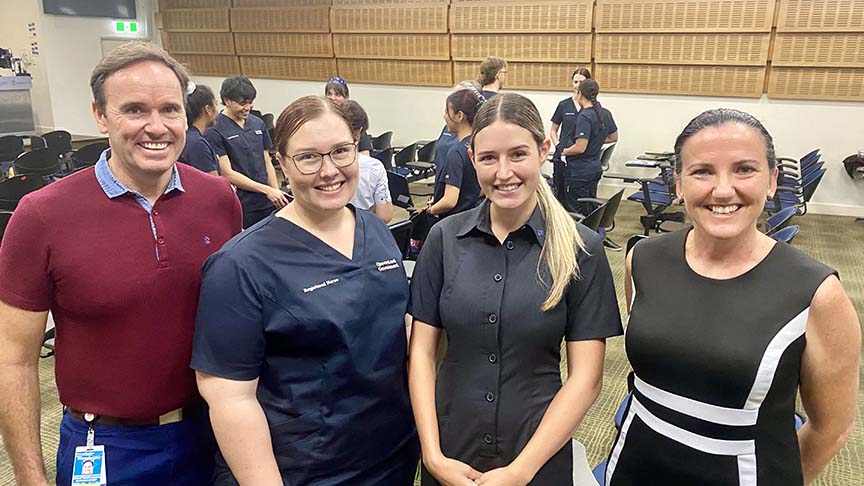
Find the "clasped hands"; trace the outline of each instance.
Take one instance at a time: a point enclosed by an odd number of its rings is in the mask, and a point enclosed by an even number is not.
[[[443,457],[426,465],[430,473],[444,486],[527,486],[531,479],[526,477],[511,466],[498,468],[482,473],[459,461]]]

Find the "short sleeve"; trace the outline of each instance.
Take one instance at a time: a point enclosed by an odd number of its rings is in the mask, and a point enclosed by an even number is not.
[[[253,380],[259,376],[260,368],[264,360],[266,346],[264,328],[262,298],[247,267],[223,249],[208,258],[203,267],[202,281],[194,334],[191,367],[201,372],[228,379],[243,381]]]
[[[364,130],[361,135],[358,145],[358,150],[362,152],[365,151],[371,151],[373,148],[372,139],[370,135]]]
[[[269,151],[272,147],[272,141],[270,137],[269,131],[265,125],[262,120],[262,138],[264,150]]]
[[[563,120],[564,104],[563,102],[559,102],[553,115],[550,122],[560,125]]]
[[[0,246],[0,300],[13,307],[33,312],[39,312],[49,310],[52,302],[54,286],[50,268],[50,253],[48,229],[41,219],[36,202],[31,195],[23,198],[19,203],[8,224]]]
[[[441,179],[445,184],[461,188],[464,168],[462,152],[465,148],[460,141],[450,148],[447,156],[447,160],[441,172]]]
[[[374,190],[374,205],[380,205],[392,202],[389,189],[389,185],[387,177],[386,170],[379,164],[375,169],[376,182]]]
[[[567,309],[567,323],[565,331],[565,340],[570,341],[601,339],[623,334],[620,313],[612,274],[601,239],[594,235],[586,252],[581,252],[578,260],[580,279],[571,283],[565,294]]]
[[[608,115],[608,133],[610,134],[614,133],[618,131],[618,128],[615,122],[611,112],[609,110],[605,110]]]
[[[209,127],[205,132],[204,138],[209,142],[217,156],[218,157],[225,156],[228,154],[227,149],[225,145],[225,141],[220,132],[214,127]]]
[[[218,171],[218,161],[215,157],[215,152],[204,138],[194,140],[196,141],[190,146],[186,152],[186,157],[190,160],[184,160],[184,162],[204,172]]]
[[[410,313],[415,319],[436,327],[442,327],[439,312],[439,301],[443,285],[443,240],[442,225],[438,224],[431,228],[416,262],[411,281],[411,306]]]
[[[587,114],[588,109],[584,109],[579,112],[574,126],[573,141],[574,143],[577,139],[584,138],[590,140],[592,132],[592,124],[591,120]]]

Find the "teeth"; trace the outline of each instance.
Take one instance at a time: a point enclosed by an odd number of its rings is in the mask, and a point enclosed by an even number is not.
[[[741,207],[738,205],[732,205],[730,206],[709,206],[709,208],[712,212],[720,214],[728,214],[738,210]]]
[[[330,192],[338,190],[341,187],[342,183],[335,183],[337,184],[333,184],[326,186],[322,186],[318,189],[326,192]]]
[[[519,184],[510,184],[506,185],[502,185],[496,186],[498,190],[506,192],[512,191],[519,187]]]
[[[168,143],[164,142],[145,142],[141,143],[142,146],[148,149],[154,150],[158,150],[165,149],[168,145]]]

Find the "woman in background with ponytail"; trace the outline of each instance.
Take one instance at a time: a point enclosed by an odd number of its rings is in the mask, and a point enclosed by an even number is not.
[[[594,79],[587,79],[579,83],[576,95],[576,102],[581,106],[570,141],[561,139],[566,163],[564,174],[565,195],[562,200],[566,210],[585,215],[591,208],[576,201],[580,198],[596,198],[598,184],[603,172],[600,159],[603,144],[618,141],[618,129],[610,111],[602,107],[597,98],[599,91],[599,84]]]
[[[551,149],[538,110],[527,98],[511,92],[497,95],[481,108],[473,125],[471,156],[479,181],[487,200],[478,207],[446,219],[432,228],[417,262],[412,282],[412,314],[414,319],[409,356],[409,386],[414,414],[421,441],[424,467],[421,485],[573,485],[573,457],[571,437],[601,389],[606,338],[623,334],[613,281],[600,236],[572,220],[555,198],[539,170]],[[568,382],[562,386],[559,366],[561,338],[567,341]],[[436,367],[441,331],[447,332],[447,349],[440,368]]]
[[[471,133],[475,115],[486,99],[473,86],[450,93],[446,101],[444,119],[447,125],[447,130],[455,135],[458,141],[451,146],[441,167],[436,167],[436,174],[433,197],[429,202],[425,211],[430,215],[442,218],[473,208],[482,197],[476,173],[468,155]]]

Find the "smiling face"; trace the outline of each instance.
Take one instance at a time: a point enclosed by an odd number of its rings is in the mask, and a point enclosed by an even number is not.
[[[324,157],[320,170],[313,174],[302,174],[289,156],[296,156],[312,152],[328,153],[340,146],[353,143],[354,139],[346,121],[335,113],[325,112],[324,114],[305,123],[291,136],[285,148],[286,156],[279,154],[279,159],[294,196],[294,202],[300,205],[309,212],[314,213],[337,211],[345,207],[355,192],[359,177],[359,171],[355,155],[353,163],[344,167],[337,167],[329,156]]]
[[[245,120],[249,115],[254,106],[254,100],[248,100],[236,101],[225,99],[225,110],[227,115],[233,119],[238,120]]]
[[[772,196],[776,190],[777,171],[770,170],[766,155],[766,147],[762,136],[756,129],[735,123],[726,124],[705,128],[688,139],[681,149],[682,172],[676,178],[676,189],[679,197],[683,197],[686,209],[696,230],[711,238],[722,240],[741,238],[757,231],[757,220],[763,209],[766,199]]]
[[[110,141],[112,169],[120,171],[117,177],[135,179],[139,177],[150,178],[160,176],[171,170],[185,144],[186,120],[184,110],[184,95],[177,78],[170,68],[160,62],[146,61],[130,65],[110,75],[104,83],[105,106],[104,111],[94,102],[93,111],[100,132],[108,135]]]
[[[540,167],[548,155],[551,143],[548,139],[539,147],[529,131],[517,125],[499,120],[477,132],[473,139],[473,150],[468,152],[472,158],[481,188],[492,204],[501,209],[518,211],[534,204],[536,200],[537,184],[546,182],[541,179]]]

